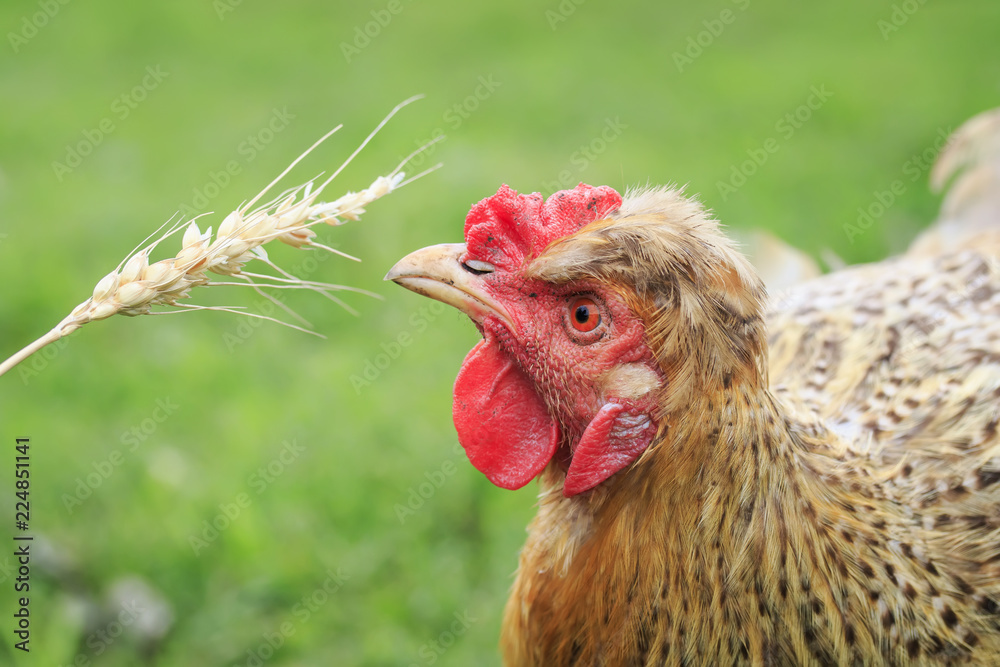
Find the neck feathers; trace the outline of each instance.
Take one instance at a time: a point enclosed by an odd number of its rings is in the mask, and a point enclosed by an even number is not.
[[[672,652],[698,656],[709,663],[845,664],[863,655],[880,655],[899,617],[907,590],[878,580],[891,554],[872,524],[885,508],[868,507],[852,498],[849,479],[830,480],[839,454],[822,425],[791,422],[767,390],[735,382],[720,404],[707,397],[701,417],[665,434],[650,454],[588,495],[570,499],[561,498],[555,478],[549,480],[522,556],[518,578],[505,615],[503,641],[510,664],[646,664],[654,654],[667,663]],[[881,625],[853,622],[874,612],[880,615]],[[898,643],[898,657],[905,656],[904,643]],[[533,658],[522,653],[534,646]]]

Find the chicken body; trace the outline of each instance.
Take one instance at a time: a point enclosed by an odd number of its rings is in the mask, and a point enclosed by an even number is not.
[[[559,665],[784,664],[997,664],[1000,647],[1000,452],[996,434],[1000,408],[1000,272],[994,260],[972,250],[921,261],[908,259],[851,270],[804,285],[769,315],[772,387],[736,382],[689,405],[695,420],[678,439],[666,438],[647,458],[582,499],[562,497],[558,470],[543,475],[540,511],[532,525],[505,617],[503,638],[508,664]]]
[[[509,190],[466,222],[467,247],[436,255],[429,270],[426,255],[412,254],[389,274],[402,285],[460,307],[476,321],[485,339],[469,356],[456,385],[455,425],[473,463],[497,484],[512,488],[540,478],[539,512],[531,526],[504,619],[501,642],[508,665],[710,665],[999,664],[1000,652],[1000,235],[984,229],[939,253],[927,237],[909,254],[883,263],[849,269],[802,284],[769,306],[756,273],[701,208],[673,189],[630,192],[623,201],[583,185],[543,204],[530,196],[513,209]],[[596,334],[579,335],[584,314],[599,313]]]

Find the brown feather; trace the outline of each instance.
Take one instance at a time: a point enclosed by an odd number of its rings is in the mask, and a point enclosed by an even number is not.
[[[769,310],[761,280],[700,206],[675,189],[629,192],[620,210],[553,244],[527,267],[529,276],[557,283],[596,279],[615,286],[646,323],[648,340],[665,375],[658,437],[637,462],[588,494],[562,497],[563,469],[552,463],[543,475],[538,516],[533,520],[505,617],[502,638],[505,661],[510,665],[853,664],[997,664],[1000,642],[1000,270],[993,256],[971,249],[931,256],[915,253],[875,265],[854,268],[802,284]]]

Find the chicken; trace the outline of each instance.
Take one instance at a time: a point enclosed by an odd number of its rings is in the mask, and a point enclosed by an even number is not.
[[[508,665],[755,665],[1000,664],[1000,265],[1000,216],[984,226],[982,211],[997,210],[997,151],[972,151],[1000,133],[1000,113],[992,112],[961,130],[941,161],[946,171],[973,164],[954,188],[966,188],[968,202],[951,202],[944,251],[928,231],[911,252],[880,263],[850,268],[803,283],[770,306],[757,274],[702,206],[674,188],[647,188],[626,193],[582,184],[547,198],[503,188],[471,209],[465,224],[465,243],[427,247],[403,258],[386,276],[400,285],[458,308],[469,316],[484,337],[466,357],[454,386],[453,418],[470,463],[498,487],[516,489],[538,477],[541,494],[503,620],[501,647]],[[963,227],[961,211],[975,210],[974,223]]]

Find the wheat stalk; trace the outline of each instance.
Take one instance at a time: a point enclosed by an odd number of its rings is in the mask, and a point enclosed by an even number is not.
[[[256,196],[225,217],[213,238],[212,229],[202,232],[196,218],[171,224],[166,223],[138,246],[111,272],[97,283],[90,298],[80,304],[50,331],[0,364],[0,376],[34,353],[90,322],[119,314],[131,316],[210,310],[221,310],[269,320],[309,333],[314,332],[278,319],[232,307],[191,305],[179,302],[189,297],[192,288],[207,286],[248,286],[270,299],[300,321],[306,322],[280,301],[267,294],[263,289],[306,289],[315,291],[340,303],[330,292],[348,288],[332,284],[303,280],[283,270],[270,260],[263,246],[276,240],[296,248],[314,248],[355,259],[316,241],[313,227],[320,224],[339,225],[349,220],[357,221],[367,205],[441,166],[437,165],[408,179],[402,170],[410,160],[435,142],[426,144],[407,157],[389,174],[379,177],[367,188],[358,192],[350,192],[331,202],[319,201],[320,195],[399,110],[420,96],[401,102],[384,118],[353,153],[317,188],[314,179],[284,192],[263,204],[257,203],[304,158],[342,127],[338,125],[308,148]],[[150,263],[149,256],[158,245],[182,229],[181,249],[174,257]],[[280,276],[245,271],[245,264],[256,259],[275,270]],[[236,278],[244,282],[210,280],[210,274]],[[179,310],[153,311],[153,306],[165,306]]]

